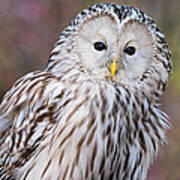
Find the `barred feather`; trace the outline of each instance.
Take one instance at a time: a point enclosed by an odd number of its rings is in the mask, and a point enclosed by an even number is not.
[[[58,180],[83,179],[90,179],[103,180],[107,179],[122,180],[145,180],[148,169],[158,151],[158,145],[166,143],[165,130],[169,128],[166,114],[160,110],[157,99],[161,96],[166,86],[171,67],[170,56],[167,48],[162,50],[162,44],[165,44],[164,38],[151,19],[139,10],[131,7],[123,6],[118,6],[111,4],[102,4],[93,6],[81,12],[64,31],[60,39],[56,44],[52,52],[48,66],[44,71],[38,71],[30,73],[18,80],[5,95],[0,105],[0,178],[5,180],[7,179],[28,180],[37,179],[41,180],[50,179]],[[141,81],[133,84],[109,81],[105,79],[97,78],[90,72],[83,68],[71,53],[67,53],[72,47],[73,33],[91,16],[101,14],[107,13],[122,21],[126,21],[126,18],[133,18],[148,24],[151,29],[156,34],[156,38],[160,41],[158,45],[158,51],[162,51],[158,58],[161,63],[157,68],[156,64],[143,74]]]

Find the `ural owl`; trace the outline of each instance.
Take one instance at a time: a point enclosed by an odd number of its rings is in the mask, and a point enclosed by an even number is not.
[[[166,114],[159,109],[159,98],[163,93],[166,86],[171,69],[171,56],[166,42],[163,35],[151,18],[138,9],[130,6],[122,6],[107,3],[90,6],[78,14],[63,31],[53,49],[46,68],[42,71],[36,71],[28,74],[17,81],[5,95],[0,105],[0,179],[31,180],[72,180],[83,180],[87,179],[104,180],[142,180],[146,179],[148,169],[158,151],[158,145],[166,142],[165,131],[169,126]]]

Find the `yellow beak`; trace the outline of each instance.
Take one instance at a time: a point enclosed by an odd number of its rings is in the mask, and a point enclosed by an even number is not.
[[[110,66],[111,73],[112,77],[114,76],[117,70],[117,63],[116,59],[114,59]]]

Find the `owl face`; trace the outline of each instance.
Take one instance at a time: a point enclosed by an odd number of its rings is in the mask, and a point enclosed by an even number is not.
[[[117,85],[126,84],[130,84],[146,92],[150,95],[154,93],[156,96],[160,96],[164,90],[168,81],[172,66],[170,53],[164,36],[152,19],[139,9],[128,6],[121,6],[114,4],[108,3],[94,5],[80,12],[63,31],[51,54],[49,63],[46,70],[55,73],[61,79],[71,82],[81,81],[85,79],[99,79],[115,83]]]
[[[137,21],[132,20],[127,22],[120,26],[113,18],[107,15],[108,16],[96,17],[87,22],[83,24],[78,33],[76,37],[76,41],[75,50],[81,63],[93,74],[97,77],[102,78],[109,79],[113,81],[130,83],[135,81],[139,81],[142,77],[145,71],[153,64],[153,60],[155,52],[155,42],[154,38],[152,34],[145,25],[141,24]]]

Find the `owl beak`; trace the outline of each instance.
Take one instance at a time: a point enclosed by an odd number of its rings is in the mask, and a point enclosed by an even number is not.
[[[115,74],[117,70],[117,62],[116,58],[113,58],[112,61],[113,61],[110,66],[111,76],[113,77]]]

